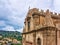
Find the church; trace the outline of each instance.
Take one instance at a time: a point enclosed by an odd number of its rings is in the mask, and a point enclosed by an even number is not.
[[[41,10],[40,10],[37,8],[32,8],[34,9],[29,9],[29,10],[25,19],[24,25],[25,23],[22,35],[22,45],[60,45],[60,14],[54,13],[48,10],[50,9],[45,10],[47,11]]]

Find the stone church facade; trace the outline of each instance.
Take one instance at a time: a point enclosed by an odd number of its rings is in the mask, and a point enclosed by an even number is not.
[[[24,24],[25,24],[22,35],[22,45],[60,45],[60,14],[54,13],[54,15],[52,11],[51,13],[48,9],[46,11],[40,10],[39,12],[39,9],[35,8],[31,9],[30,9],[27,14]]]

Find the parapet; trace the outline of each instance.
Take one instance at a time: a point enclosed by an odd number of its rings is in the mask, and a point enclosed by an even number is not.
[[[57,15],[57,13],[54,13],[54,15]]]
[[[27,12],[27,17],[31,17],[34,13],[35,14],[43,16],[46,16],[51,15],[52,18],[56,18],[60,19],[60,14],[54,13],[52,12],[48,9],[45,11],[41,9],[40,12],[38,8],[32,8],[34,9],[29,9],[28,14]]]
[[[40,12],[41,15],[44,15],[44,10],[41,9]]]
[[[39,9],[35,8],[31,9],[30,8],[28,12],[30,13],[39,12]]]
[[[60,14],[58,14],[59,15],[60,17]]]

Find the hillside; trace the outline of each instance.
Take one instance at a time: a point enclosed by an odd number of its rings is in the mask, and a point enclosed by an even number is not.
[[[4,37],[2,38],[7,38],[16,39],[20,41],[21,39],[22,41],[22,37],[20,32],[16,31],[4,31],[0,30],[0,36]]]

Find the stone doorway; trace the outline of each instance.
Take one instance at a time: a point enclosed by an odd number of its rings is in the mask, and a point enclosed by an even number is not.
[[[39,37],[37,40],[37,45],[41,45],[41,39]]]

